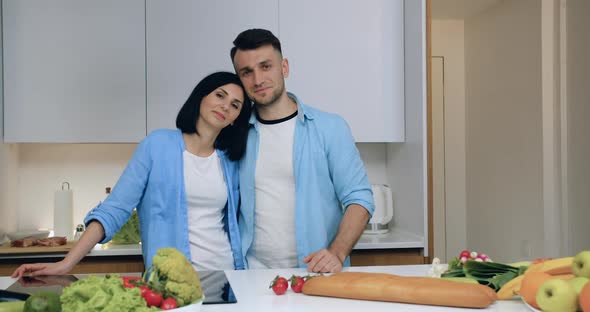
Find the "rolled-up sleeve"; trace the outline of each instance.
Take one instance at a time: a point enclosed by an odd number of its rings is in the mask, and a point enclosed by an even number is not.
[[[114,187],[112,192],[105,200],[90,211],[85,218],[84,221],[87,227],[91,221],[95,220],[101,223],[105,232],[105,238],[99,243],[105,243],[111,240],[114,234],[118,232],[131,216],[133,209],[137,207],[144,194],[146,187],[151,167],[150,138],[148,135],[138,146],[123,173]]]
[[[365,168],[355,143],[350,129],[345,120],[337,116],[333,116],[332,123],[325,142],[327,151],[328,163],[331,176],[339,200],[345,209],[352,204],[357,204],[365,208],[371,217],[374,210],[374,201],[370,183],[369,183]]]

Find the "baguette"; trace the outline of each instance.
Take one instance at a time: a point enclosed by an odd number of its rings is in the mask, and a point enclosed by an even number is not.
[[[327,276],[320,276],[309,279],[303,286],[303,294],[311,295],[356,299],[394,302],[441,306],[473,308],[485,308],[497,300],[496,291],[484,285],[451,281],[437,278],[423,277],[406,277],[388,274],[376,273],[342,272]]]

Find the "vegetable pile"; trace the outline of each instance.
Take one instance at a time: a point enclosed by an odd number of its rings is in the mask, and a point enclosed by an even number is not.
[[[493,262],[491,259],[483,254],[478,254],[475,252],[470,252],[464,249],[459,258],[455,258],[449,262],[448,270],[441,275],[442,278],[457,277],[467,277],[475,280],[480,284],[485,285],[497,291],[501,288],[508,282],[513,279],[522,274],[527,270],[528,266],[521,266],[517,267],[511,265]]]
[[[25,301],[0,303],[0,311],[47,312],[59,312],[96,311],[115,312],[120,311],[139,312],[165,310],[170,310],[197,302],[203,295],[199,277],[184,254],[173,248],[160,248],[152,259],[153,265],[145,272],[144,276],[150,275],[148,280],[138,276],[120,276],[116,274],[111,274],[104,277],[91,276],[77,281],[64,288],[61,297],[56,293],[50,292],[33,294]]]

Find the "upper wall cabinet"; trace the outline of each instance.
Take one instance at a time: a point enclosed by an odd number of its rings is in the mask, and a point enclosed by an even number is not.
[[[243,1],[227,0],[205,1],[181,0],[172,1],[146,0],[147,74],[147,124],[148,132],[157,128],[175,128],[176,115],[197,83],[205,76],[215,71],[223,70],[234,72],[229,54],[234,39],[241,31],[251,28],[266,28],[276,34],[278,29],[278,2],[274,0],[253,0]]]
[[[146,129],[145,68],[145,0],[105,0],[99,1],[53,0],[49,1],[3,1],[4,77],[4,138],[6,142],[136,142],[145,136]]]
[[[295,93],[303,102],[326,111],[338,113],[348,121],[357,142],[404,142],[404,13],[403,0],[376,0],[354,1],[326,0],[280,0],[279,27],[284,56],[289,60],[290,72],[287,82],[287,89]]]

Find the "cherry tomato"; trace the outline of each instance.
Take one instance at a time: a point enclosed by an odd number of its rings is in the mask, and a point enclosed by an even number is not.
[[[121,278],[123,281],[123,287],[126,288],[134,288],[137,286],[136,283],[137,281],[141,281],[142,279],[141,277],[135,276],[122,276]]]
[[[281,277],[277,275],[271,283],[270,288],[274,291],[276,295],[281,295],[285,293],[287,291],[288,287],[288,281],[283,277]]]
[[[301,293],[304,282],[305,282],[303,278],[299,276],[292,275],[290,279],[289,280],[291,283],[291,288],[294,292],[299,293]]]
[[[144,297],[144,295],[149,289],[150,291],[149,287],[144,285],[145,286],[141,286],[139,287],[141,292],[141,296]]]
[[[154,306],[159,307],[162,303],[163,299],[162,294],[158,293],[157,293],[146,286],[140,286],[141,294],[141,295],[144,299],[146,301],[146,305],[149,307]]]
[[[160,309],[165,310],[177,309],[177,303],[175,299],[171,297],[165,299],[160,306]]]

